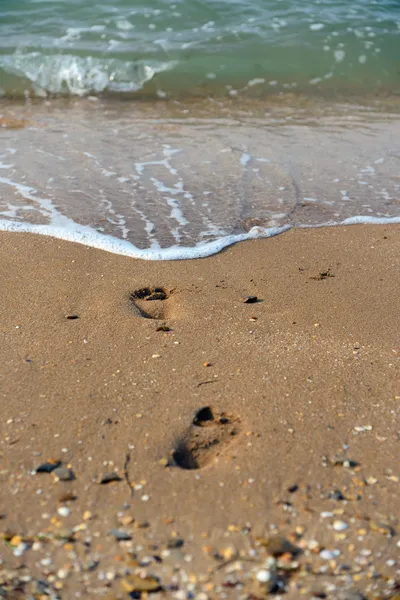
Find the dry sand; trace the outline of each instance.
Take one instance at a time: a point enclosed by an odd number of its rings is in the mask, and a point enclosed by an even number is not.
[[[400,339],[399,322],[400,226],[354,226],[311,230],[293,230],[276,238],[243,243],[206,260],[174,262],[143,262],[70,243],[28,234],[0,234],[1,319],[0,526],[4,540],[0,542],[0,596],[8,598],[128,598],[151,592],[153,598],[263,598],[274,592],[287,598],[398,598],[400,593],[399,478]],[[56,460],[63,464],[60,471],[36,473],[38,466],[51,470]],[[257,296],[255,304],[242,302],[246,296]]]

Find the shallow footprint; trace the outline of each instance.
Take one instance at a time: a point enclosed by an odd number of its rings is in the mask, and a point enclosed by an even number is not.
[[[144,287],[136,290],[130,294],[130,301],[136,309],[141,317],[149,319],[161,320],[167,318],[167,304],[165,303],[171,295],[163,287]]]
[[[185,434],[178,440],[172,453],[170,464],[183,469],[200,469],[215,460],[225,449],[240,433],[240,419],[232,413],[216,411],[210,407],[206,406],[197,411],[194,417],[191,425]]]

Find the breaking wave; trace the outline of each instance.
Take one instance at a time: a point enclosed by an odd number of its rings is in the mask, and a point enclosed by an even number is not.
[[[7,74],[21,78],[29,85],[37,95],[56,94],[64,94],[82,96],[108,91],[124,93],[125,92],[134,92],[140,89],[158,73],[173,68],[175,62],[141,61],[124,61],[114,58],[99,58],[90,56],[84,57],[68,54],[47,55],[37,52],[23,53],[17,52],[11,55],[0,56],[0,75],[2,70]]]

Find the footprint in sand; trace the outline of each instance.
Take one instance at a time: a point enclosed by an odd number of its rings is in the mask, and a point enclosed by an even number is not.
[[[207,406],[197,411],[189,428],[185,434],[177,440],[175,447],[172,453],[170,464],[183,469],[201,469],[216,459],[233,441],[240,433],[241,429],[240,424],[240,420],[236,415],[226,412],[219,412]]]
[[[168,300],[173,292],[168,292],[162,287],[145,287],[136,290],[130,294],[130,300],[141,318],[160,320],[166,319],[169,313],[168,306]]]

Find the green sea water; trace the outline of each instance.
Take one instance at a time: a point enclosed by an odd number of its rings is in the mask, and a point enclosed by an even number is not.
[[[165,98],[211,95],[215,96],[262,95],[284,91],[310,94],[337,94],[343,96],[370,94],[398,94],[400,90],[400,2],[392,0],[185,0],[109,0],[105,2],[89,0],[0,0],[0,93],[4,95],[49,94],[82,95],[114,94],[143,95]]]

